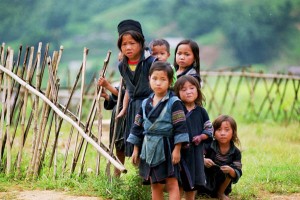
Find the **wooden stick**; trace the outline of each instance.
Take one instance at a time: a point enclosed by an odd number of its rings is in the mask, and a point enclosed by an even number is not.
[[[99,90],[98,92],[98,86],[97,89],[98,93],[97,98],[93,100],[92,106],[91,106],[92,108],[88,116],[88,121],[87,119],[86,127],[91,127],[92,122],[93,124],[95,113],[95,105],[98,98],[99,101],[102,91],[102,85]],[[104,77],[107,69],[108,64],[110,59],[111,53],[111,51],[109,50],[106,57],[104,61],[104,65],[101,74],[100,72],[100,76]],[[78,150],[75,155],[74,159],[76,162],[74,162],[75,164],[76,165],[78,158],[81,151],[82,146],[83,142],[83,137],[80,142],[80,144],[78,148],[77,148]],[[73,171],[75,169],[74,165],[73,167]],[[85,156],[85,153],[83,153],[83,156]],[[83,162],[83,159],[82,160]]]
[[[22,108],[21,126],[21,131],[20,142],[18,158],[17,165],[17,175],[20,175],[20,167],[22,156],[22,152],[24,140],[25,128],[25,124],[26,114],[27,106],[28,94],[28,90],[26,90],[25,87],[22,87],[22,89],[25,89],[24,92],[24,102]],[[34,47],[31,47],[28,68],[26,76],[26,83],[29,84],[30,71],[32,66],[33,56],[34,51]]]
[[[122,76],[121,75],[120,81],[118,95],[117,105],[116,109],[115,116],[118,116],[120,108],[120,106],[122,98],[122,94],[123,80]],[[112,155],[113,154],[114,146],[116,138],[117,124],[119,119],[117,117],[114,119],[115,121],[114,123],[113,136],[111,140],[110,147],[109,146],[110,150],[110,155]],[[111,177],[110,168],[111,165],[110,162],[108,162],[106,168],[106,175],[109,177]]]
[[[79,117],[78,124],[78,126],[81,120],[82,109],[83,97],[84,92],[85,78],[86,62],[88,51],[88,49],[86,48],[84,48],[83,55],[83,63],[81,83],[80,101],[79,104],[78,119]],[[78,142],[79,132],[77,132],[75,140],[74,151],[73,150],[72,164],[70,173],[71,175],[74,171],[76,166],[76,162],[75,157],[77,149]]]
[[[10,118],[11,112],[11,96],[12,78],[9,76],[7,76],[7,86],[8,86],[7,90],[8,92],[6,105],[7,109],[6,126],[6,132],[7,138],[6,142],[7,148],[7,163],[6,174],[9,175],[11,171],[11,142],[10,129],[11,121],[10,123],[11,116]],[[11,48],[9,51],[9,61],[8,68],[11,72],[12,71],[13,63],[13,56],[14,52]]]

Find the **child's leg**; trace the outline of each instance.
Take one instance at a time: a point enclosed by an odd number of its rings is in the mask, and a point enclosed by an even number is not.
[[[157,183],[155,184],[151,184],[152,198],[152,200],[161,200],[165,199],[163,197],[164,184]]]
[[[122,164],[124,164],[125,160],[125,155],[124,151],[117,150],[116,153],[117,158],[119,159]],[[121,173],[120,170],[119,171],[116,167],[114,170],[114,175],[117,177],[119,177]]]
[[[166,188],[168,189],[169,197],[170,200],[180,200],[180,194],[179,189],[178,182],[177,178],[167,178],[166,181]]]
[[[196,191],[187,191],[189,192],[185,192],[185,200],[194,200],[196,195]]]
[[[227,187],[230,183],[231,182],[231,178],[227,177],[226,177],[225,181],[221,184],[218,190],[218,198],[222,200],[227,200],[230,198],[224,194],[226,193],[224,193]]]

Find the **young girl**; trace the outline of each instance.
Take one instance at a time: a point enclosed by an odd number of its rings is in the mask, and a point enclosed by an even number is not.
[[[194,77],[201,83],[200,74],[200,64],[199,47],[197,43],[191,40],[181,40],[183,41],[179,42],[175,49],[174,66],[176,70],[177,74],[177,79],[184,75],[190,75]]]
[[[182,148],[182,160],[181,164],[187,166],[191,179],[189,184],[188,179],[182,179],[182,186],[185,193],[185,200],[194,200],[196,193],[197,189],[205,186],[205,180],[203,156],[203,142],[212,139],[212,135],[213,131],[212,124],[206,111],[203,107],[203,103],[205,99],[200,89],[199,83],[197,79],[189,75],[182,75],[177,81],[174,86],[174,90],[177,96],[181,99],[185,106],[186,123],[188,128],[189,136],[191,142],[188,148]],[[183,174],[182,177],[186,177]]]
[[[145,41],[141,26],[139,22],[130,19],[119,22],[118,29],[119,37],[117,43],[119,48],[123,55],[123,58],[118,67],[121,75],[123,78],[126,87],[126,91],[125,96],[123,102],[123,108],[117,117],[122,116],[126,114],[126,130],[124,131],[125,147],[125,156],[132,156],[133,147],[131,144],[126,142],[126,140],[129,134],[132,123],[133,124],[135,116],[141,106],[142,100],[148,97],[152,92],[152,91],[149,85],[149,81],[148,77],[150,68],[156,57],[151,56],[149,51],[145,50],[144,45]]]
[[[150,85],[154,93],[148,98],[144,100],[140,109],[140,110],[136,116],[135,121],[127,141],[134,144],[134,150],[132,156],[132,161],[135,165],[139,162],[139,173],[143,178],[145,182],[151,182],[152,199],[158,200],[163,198],[164,184],[166,184],[166,189],[169,194],[169,199],[175,200],[180,199],[180,194],[178,184],[178,179],[180,175],[178,164],[180,160],[180,151],[182,143],[189,143],[189,138],[186,126],[186,121],[182,103],[169,89],[171,85],[173,76],[173,71],[169,63],[158,61],[152,64],[152,66],[149,73]]]
[[[242,174],[241,152],[234,144],[240,144],[237,134],[237,125],[234,119],[227,115],[221,115],[213,122],[214,134],[215,139],[208,148],[204,150],[205,158],[204,162],[206,167],[205,171],[207,179],[207,185],[208,193],[213,197],[218,197],[219,199],[226,200],[230,198],[227,195],[231,192],[231,183],[237,183]]]

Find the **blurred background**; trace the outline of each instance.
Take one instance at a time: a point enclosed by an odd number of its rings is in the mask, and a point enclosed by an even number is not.
[[[116,44],[118,36],[117,26],[120,21],[126,19],[134,19],[140,21],[147,43],[156,38],[165,38],[171,43],[171,57],[168,62],[173,63],[175,45],[181,40],[188,38],[196,41],[200,47],[201,70],[213,70],[233,68],[238,68],[242,66],[248,66],[271,73],[281,72],[286,73],[295,66],[300,66],[300,0],[205,0],[142,0],[138,1],[134,0],[71,0],[67,1],[57,0],[1,0],[0,7],[0,42],[12,47],[16,52],[20,45],[37,47],[38,43],[42,42],[44,47],[46,43],[50,43],[50,50],[58,50],[61,44],[64,48],[60,68],[62,72],[67,69],[71,71],[77,71],[82,61],[84,47],[89,48],[87,75],[88,77],[101,69],[108,49],[113,51],[108,71],[117,71],[117,61],[118,49]]]

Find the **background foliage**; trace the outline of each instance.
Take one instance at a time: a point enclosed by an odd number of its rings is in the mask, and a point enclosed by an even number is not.
[[[269,69],[286,71],[285,66],[299,65],[300,41],[300,2],[296,0],[275,0],[271,1],[263,0],[244,1],[234,0],[201,0],[197,1],[187,0],[167,0],[163,1],[153,0],[144,0],[140,1],[130,0],[126,1],[116,0],[111,1],[107,0],[100,1],[96,0],[85,1],[81,0],[62,1],[56,0],[47,0],[43,1],[33,0],[2,0],[0,8],[0,41],[17,48],[20,44],[37,46],[38,42],[49,43],[53,49],[58,49],[60,44],[64,46],[63,62],[65,66],[74,60],[82,60],[83,47],[89,48],[89,62],[92,70],[96,69],[105,57],[107,50],[111,49],[113,53],[113,60],[115,64],[118,50],[116,46],[117,36],[116,26],[122,19],[132,18],[138,20],[142,23],[144,33],[148,42],[154,38],[190,38],[197,41],[202,51],[201,58],[202,69],[209,69],[237,65],[260,64]],[[211,54],[205,54],[206,49],[213,49]],[[172,50],[176,44],[170,41]]]

